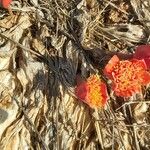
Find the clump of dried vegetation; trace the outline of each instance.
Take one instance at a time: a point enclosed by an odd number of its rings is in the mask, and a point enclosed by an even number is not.
[[[0,130],[0,149],[4,150],[19,149],[43,149],[47,150],[51,149],[66,150],[102,150],[100,149],[131,150],[150,149],[150,119],[150,109],[149,105],[150,91],[143,89],[143,95],[134,97],[130,100],[122,99],[112,95],[109,88],[110,99],[107,104],[107,106],[104,110],[92,109],[85,104],[77,100],[74,94],[74,88],[76,84],[76,75],[79,74],[86,78],[91,73],[98,72],[105,78],[101,72],[104,66],[112,56],[117,52],[127,55],[132,53],[137,45],[149,43],[149,29],[150,1],[134,0],[62,0],[31,0],[25,1],[17,0],[13,0],[11,6],[14,16],[9,16],[6,10],[1,9],[0,22]]]

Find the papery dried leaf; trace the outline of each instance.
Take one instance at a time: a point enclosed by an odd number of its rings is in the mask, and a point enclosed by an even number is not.
[[[143,23],[148,27],[150,26],[150,22],[149,24],[150,18],[149,20],[150,11],[149,10],[150,4],[149,0],[141,1],[143,0],[131,0],[131,4],[133,8],[136,13],[136,14],[138,17],[139,21]]]
[[[133,42],[137,43],[141,41],[144,41],[145,37],[145,32],[143,27],[139,25],[135,25],[129,24],[128,25],[120,24],[121,25],[117,25],[113,27],[104,28],[100,28],[105,32],[106,32],[111,35],[115,37],[114,38],[127,41],[128,42]]]
[[[147,123],[145,122],[146,120],[145,121],[146,117],[146,113],[148,110],[148,104],[147,104],[144,102],[142,103],[137,104],[135,108],[134,109],[134,118],[138,124]]]

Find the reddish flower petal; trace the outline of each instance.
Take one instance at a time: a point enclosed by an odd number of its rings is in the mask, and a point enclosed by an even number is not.
[[[101,82],[100,90],[102,94],[103,99],[102,104],[104,106],[109,98],[107,91],[107,87],[105,83]]]
[[[139,60],[137,59],[132,59],[131,61],[133,64],[136,70],[138,69],[139,70],[147,70],[147,66],[144,59]]]
[[[110,60],[107,65],[106,65],[104,70],[104,74],[108,76],[111,76],[111,74],[114,68],[114,66],[116,66],[119,61],[119,57],[118,59],[117,55],[114,55]]]
[[[104,105],[105,105],[108,98],[107,90],[106,86],[101,80],[98,75],[91,75],[87,80],[86,82],[83,82],[76,87],[75,92],[76,96],[84,102],[88,104],[89,106],[93,108],[104,107]]]
[[[150,57],[148,58],[144,58],[144,60],[147,66],[147,69],[150,70]]]
[[[124,87],[125,88],[121,87],[120,88],[120,84],[116,84],[114,83],[113,87],[112,87],[116,95],[116,96],[125,97],[130,97],[137,93],[140,93],[141,91],[141,86],[138,84],[129,85]]]
[[[150,68],[150,45],[141,45],[137,47],[133,56],[135,59],[144,59],[146,64],[149,70]]]
[[[78,86],[75,90],[75,94],[80,100],[84,101],[86,97],[87,93],[87,86],[86,82],[82,82],[82,84],[81,82],[79,86],[78,84]]]
[[[0,5],[3,5],[1,6],[7,9],[12,1],[13,0],[0,0]]]
[[[137,56],[138,58],[149,57],[150,57],[150,45],[141,45],[136,48],[134,56]]]
[[[148,72],[141,72],[143,73],[139,74],[140,78],[139,76],[139,80],[142,80],[140,82],[144,84],[142,85],[145,85],[150,84],[150,73]]]

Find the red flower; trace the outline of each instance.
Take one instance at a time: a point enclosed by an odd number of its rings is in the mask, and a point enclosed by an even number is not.
[[[81,81],[81,83],[77,85],[76,90],[75,88],[75,93],[78,98],[89,105],[90,107],[95,108],[104,107],[104,106],[106,103],[108,98],[107,89],[106,85],[103,83],[98,75],[92,75],[85,81]]]
[[[137,47],[133,56],[135,59],[144,59],[145,62],[149,70],[150,68],[150,45],[141,45]]]
[[[1,6],[7,9],[12,1],[13,0],[0,0],[0,6]]]
[[[138,59],[126,60],[120,61],[118,57],[115,54],[111,59],[106,66],[104,70],[104,74],[109,77],[112,81],[112,88],[116,95],[118,96],[125,97],[129,97],[137,93],[141,92],[141,87],[150,83],[150,73],[146,71],[147,67],[144,60],[136,60]]]

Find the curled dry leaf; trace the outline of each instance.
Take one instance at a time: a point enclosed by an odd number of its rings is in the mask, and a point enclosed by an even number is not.
[[[143,102],[140,103],[135,106],[133,114],[134,114],[134,118],[138,124],[142,124],[146,123],[146,119],[145,121],[146,117],[146,113],[148,109],[148,107],[149,107],[147,103]]]
[[[112,40],[114,38],[128,42],[132,42],[137,43],[141,41],[145,41],[145,31],[143,27],[139,25],[127,24],[121,24],[119,25],[112,26],[105,28],[101,28],[103,31],[108,33],[108,34],[112,36]]]
[[[99,149],[137,149],[134,140],[132,128],[129,127],[125,118],[117,117],[113,107],[108,104],[108,109],[100,111],[99,115],[96,119],[92,115],[95,110],[89,108],[84,105],[79,105],[79,102],[73,97],[73,93],[69,89],[74,89],[76,72],[81,72],[82,76],[87,76],[93,63],[93,59],[87,63],[89,51],[84,51],[85,48],[96,55],[89,55],[93,57],[103,56],[102,50],[107,51],[114,51],[123,50],[129,46],[134,46],[134,42],[139,44],[145,40],[144,27],[149,22],[145,22],[139,25],[140,18],[136,21],[136,25],[130,20],[131,16],[126,13],[125,24],[111,26],[107,20],[108,16],[108,9],[123,1],[130,7],[130,2],[123,0],[104,1],[88,0],[77,1],[45,0],[29,0],[27,1],[15,0],[13,9],[16,13],[12,18],[6,17],[5,10],[0,17],[0,31],[11,39],[23,45],[23,48],[15,43],[5,40],[1,41],[0,54],[0,79],[5,86],[0,86],[0,133],[1,137],[0,144],[0,149],[24,149],[86,149],[94,150]],[[139,133],[138,141],[146,150],[149,145],[149,127],[143,127],[141,134],[141,129],[137,126]],[[29,48],[42,53],[44,57],[36,59],[35,55],[24,48]],[[112,9],[123,16],[127,9],[123,7]],[[112,21],[117,22],[115,16]],[[86,60],[83,56],[87,55]],[[140,1],[144,4],[146,1]],[[117,18],[121,20],[125,18]],[[83,51],[86,53],[81,55]],[[91,68],[95,71],[95,67]],[[141,143],[141,136],[143,141]]]
[[[0,149],[25,149],[30,147],[29,143],[31,138],[29,128],[32,130],[31,124],[27,121],[30,117],[30,120],[33,124],[35,121],[38,127],[39,120],[41,120],[40,116],[36,122],[36,117],[45,109],[44,97],[43,92],[45,88],[46,83],[45,81],[46,79],[44,71],[43,64],[39,62],[33,60],[32,55],[28,52],[18,47],[11,41],[6,41],[4,40],[2,45],[0,49],[0,57],[1,61],[0,70],[1,68],[0,77],[0,91],[1,95],[0,100],[0,129],[1,127],[0,136],[1,139],[0,144]],[[30,20],[28,15],[19,15],[15,24],[11,24],[11,29],[10,27],[9,31],[2,32],[7,36],[16,42],[22,42],[21,44],[28,47],[29,45],[29,37],[24,35],[24,31],[31,26]],[[29,109],[26,113],[26,116],[29,117],[28,119],[23,115],[20,116],[22,109],[20,105],[21,105],[22,104]],[[25,126],[22,121],[26,118],[27,123]],[[22,134],[22,137],[28,137],[23,139],[19,138],[19,134]],[[28,107],[31,103],[33,107]],[[19,143],[23,143],[21,147]],[[15,99],[19,102],[17,104]],[[21,116],[19,119],[16,117]],[[2,134],[4,138],[2,138]],[[36,101],[35,99],[36,96]]]
[[[16,104],[13,100],[12,98],[15,88],[16,84],[12,74],[8,71],[7,70],[5,71],[1,71],[0,74],[0,91],[1,95],[0,100],[0,128],[1,128],[0,133],[0,137],[1,139],[4,132],[11,123],[15,120],[18,113],[18,108]]]

